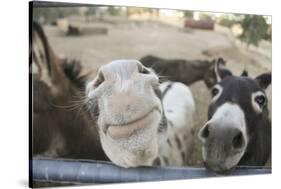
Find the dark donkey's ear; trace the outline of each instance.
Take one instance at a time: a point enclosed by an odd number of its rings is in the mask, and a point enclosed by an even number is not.
[[[51,90],[54,94],[58,95],[63,93],[68,87],[70,82],[66,77],[60,64],[60,60],[55,54],[49,43],[42,26],[35,22],[32,22],[32,36],[30,48],[31,48],[31,73],[43,82],[47,83]]]
[[[263,74],[262,74],[256,77],[255,79],[259,84],[261,88],[266,89],[271,83],[271,73],[265,73]]]
[[[233,73],[229,70],[225,68],[226,61],[222,58],[221,57],[216,60],[218,61],[215,61],[214,66],[214,72],[216,77],[216,81],[217,83],[221,81],[223,79],[228,76],[231,76],[232,74]]]
[[[248,71],[247,70],[243,70],[243,71],[240,76],[244,77],[248,77]]]
[[[217,60],[217,63],[220,65],[226,65],[226,60],[225,60],[221,57],[220,56]]]
[[[32,73],[36,72],[38,70],[40,76],[41,78],[41,75],[45,74],[49,75],[45,77],[50,77],[52,73],[52,67],[51,63],[52,61],[52,57],[48,42],[48,41],[41,25],[36,22],[32,22],[32,36],[31,43],[30,48],[31,46],[32,63],[33,67],[31,68],[37,68],[35,72],[35,69],[31,69]]]
[[[209,64],[209,68],[205,74],[204,77],[204,81],[207,87],[210,89],[215,85],[221,81],[224,78],[228,76],[230,76],[233,74],[226,68],[225,67],[226,61],[222,58],[212,60]]]

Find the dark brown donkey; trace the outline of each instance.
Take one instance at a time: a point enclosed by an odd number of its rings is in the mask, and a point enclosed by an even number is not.
[[[81,66],[77,61],[62,60],[57,57],[50,46],[41,26],[34,22],[32,26],[31,56],[30,73],[32,77],[32,95],[33,99],[32,110],[32,130],[31,134],[32,140],[32,156],[56,157],[73,158],[83,158],[99,160],[105,160],[107,159],[101,147],[95,125],[91,120],[88,114],[83,111],[83,107],[74,106],[73,104],[79,104],[83,99],[79,97],[79,91],[83,88],[84,76],[80,76]]]
[[[219,58],[211,61],[207,60],[196,60],[174,59],[166,59],[151,55],[148,55],[141,58],[140,60],[146,67],[150,67],[157,72],[160,76],[164,76],[167,80],[177,81],[181,82],[187,85],[190,85],[199,80],[203,80],[208,88],[212,88],[218,81],[216,77],[216,72],[223,76],[229,76],[233,74],[230,71],[224,67],[226,63],[225,59]]]

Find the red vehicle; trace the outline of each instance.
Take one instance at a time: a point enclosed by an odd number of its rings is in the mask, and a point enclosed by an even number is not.
[[[184,28],[202,29],[207,30],[214,30],[214,21],[212,20],[196,20],[188,18],[184,22]]]

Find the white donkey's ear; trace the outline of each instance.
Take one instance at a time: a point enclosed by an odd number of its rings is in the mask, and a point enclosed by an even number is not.
[[[93,87],[95,87],[95,88],[99,86],[104,80],[104,76],[102,70],[103,69],[99,69],[98,73],[93,82]]]
[[[262,74],[256,77],[255,79],[258,83],[262,89],[266,89],[271,83],[271,79],[272,79],[271,73],[265,73],[263,74]]]

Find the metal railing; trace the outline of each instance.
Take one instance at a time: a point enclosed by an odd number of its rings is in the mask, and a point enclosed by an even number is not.
[[[271,168],[257,167],[238,167],[229,174],[225,175],[219,175],[203,168],[187,167],[149,167],[127,168],[118,167],[109,162],[77,160],[55,159],[32,159],[30,167],[30,175],[33,181],[53,182],[60,183],[60,182],[77,184],[82,183],[112,183],[133,182],[156,181],[171,180],[200,178],[224,176],[254,175],[261,174],[271,174]]]

